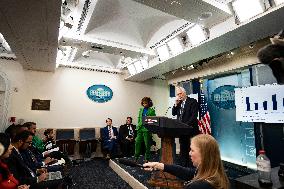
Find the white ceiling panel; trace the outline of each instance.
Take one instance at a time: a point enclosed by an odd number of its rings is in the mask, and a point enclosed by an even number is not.
[[[31,0],[27,1],[15,0],[2,0],[0,3],[0,31],[3,35],[11,47],[12,50],[16,55],[18,59],[25,69],[31,69],[45,71],[55,71],[56,50],[58,45],[58,38],[57,40],[61,2],[57,0]]]

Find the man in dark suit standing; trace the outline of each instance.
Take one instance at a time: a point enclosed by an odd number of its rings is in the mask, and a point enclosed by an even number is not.
[[[189,157],[190,143],[190,138],[200,133],[199,131],[198,124],[197,115],[198,117],[198,103],[195,99],[187,97],[186,92],[184,88],[178,86],[177,88],[176,86],[176,102],[172,109],[172,115],[177,115],[177,119],[178,119],[182,122],[188,125],[189,129],[191,130],[191,134],[188,136],[180,136],[179,140],[180,144],[180,162],[181,166],[188,167],[192,166],[192,163]]]
[[[126,124],[120,126],[119,133],[119,140],[122,153],[123,156],[125,157],[129,157],[134,155],[135,140],[136,134],[136,126],[132,124],[132,117],[127,117],[126,122]]]
[[[110,159],[111,156],[113,156],[117,155],[118,151],[118,143],[117,145],[118,137],[118,132],[117,128],[112,126],[112,120],[111,118],[107,118],[106,122],[107,126],[102,129],[102,140],[103,150],[105,150],[107,154],[106,155],[106,159]]]

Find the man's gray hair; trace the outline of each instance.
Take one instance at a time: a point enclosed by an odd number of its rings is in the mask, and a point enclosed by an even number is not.
[[[186,94],[186,90],[182,87],[180,86],[176,86],[176,91],[178,89],[182,91]]]

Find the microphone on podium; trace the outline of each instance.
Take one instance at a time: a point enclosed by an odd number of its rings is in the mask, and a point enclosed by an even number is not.
[[[136,167],[146,168],[141,164],[139,164],[134,161],[121,158],[117,160],[119,161],[118,162],[127,166]]]
[[[169,109],[173,107],[169,106],[165,112],[164,116],[166,116],[168,112]]]

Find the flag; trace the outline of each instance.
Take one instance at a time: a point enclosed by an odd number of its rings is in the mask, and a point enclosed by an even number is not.
[[[210,117],[207,104],[204,93],[201,93],[200,96],[200,114],[198,122],[199,129],[201,133],[206,134],[211,134],[211,124]]]

